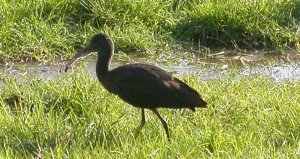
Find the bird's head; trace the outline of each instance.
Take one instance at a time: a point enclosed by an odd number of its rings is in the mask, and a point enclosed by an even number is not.
[[[67,64],[65,68],[65,72],[66,72],[71,64],[78,58],[82,56],[87,55],[92,52],[97,52],[101,53],[102,52],[113,51],[114,45],[113,47],[113,42],[109,35],[105,34],[97,34],[92,37],[90,42],[89,45],[82,49],[77,52],[74,56]]]
[[[108,48],[113,48],[113,44],[112,40],[109,35],[105,34],[97,34],[92,37],[90,42],[88,46],[81,50],[83,51],[80,52],[84,52],[88,54],[90,52],[102,52],[107,51]]]

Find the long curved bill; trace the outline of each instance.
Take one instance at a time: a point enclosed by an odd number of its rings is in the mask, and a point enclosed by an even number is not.
[[[66,63],[65,70],[63,71],[67,72],[67,71],[73,62],[78,58],[82,56],[91,52],[92,52],[92,47],[90,46],[88,46],[80,50],[75,54],[73,58],[71,58],[67,64]]]

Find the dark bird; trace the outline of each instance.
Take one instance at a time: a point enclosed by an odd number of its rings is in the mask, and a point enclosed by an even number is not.
[[[141,108],[142,118],[141,123],[135,136],[136,138],[145,123],[145,109],[148,109],[152,111],[157,115],[165,130],[168,139],[170,142],[170,137],[168,127],[166,121],[161,116],[157,110],[157,108],[188,108],[194,111],[198,107],[206,107],[207,104],[197,92],[186,84],[171,75],[167,72],[158,67],[146,64],[129,64],[118,67],[112,70],[110,68],[112,57],[114,53],[114,44],[110,36],[103,34],[98,34],[93,36],[88,46],[80,50],[66,65],[65,72],[68,68],[78,57],[94,52],[98,52],[98,58],[96,66],[96,71],[97,77],[101,84],[110,92],[120,97],[121,99],[135,107]]]

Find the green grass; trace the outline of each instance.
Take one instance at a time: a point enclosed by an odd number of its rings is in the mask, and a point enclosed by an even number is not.
[[[189,38],[193,38],[201,44],[212,46],[232,46],[246,48],[283,48],[292,44],[297,41],[299,42],[299,16],[300,12],[299,9],[300,5],[299,1],[288,0],[280,1],[271,1],[267,0],[259,1],[242,1],[230,0],[228,1],[205,1],[205,3],[199,4],[192,4],[189,8],[190,12],[185,12],[186,14],[185,18],[181,19],[177,26],[176,34],[178,37]]]
[[[54,60],[58,58],[65,58],[70,55],[90,38],[94,34],[100,32],[105,32],[110,34],[116,42],[118,51],[129,53],[135,52],[144,53],[155,53],[157,49],[167,49],[177,47],[189,47],[191,42],[197,45],[214,48],[217,47],[251,49],[264,49],[279,50],[292,47],[299,50],[300,32],[299,24],[300,10],[300,2],[297,0],[282,0],[278,1],[268,0],[255,1],[247,0],[240,1],[236,0],[223,1],[199,0],[188,1],[178,0],[157,1],[155,0],[141,1],[133,0],[113,0],[108,3],[104,0],[82,1],[61,0],[63,1],[51,0],[46,1],[40,0],[28,1],[4,0],[0,0],[0,40],[0,61],[19,60],[34,60],[41,61]]]
[[[160,113],[168,122],[171,134],[172,142],[168,143],[164,130],[156,116],[151,111],[146,111],[146,124],[136,141],[133,140],[133,134],[140,121],[140,110],[125,103],[115,96],[107,92],[96,79],[92,77],[82,68],[78,68],[74,71],[60,76],[55,81],[38,79],[28,77],[16,79],[4,73],[0,74],[2,84],[0,94],[0,158],[34,158],[38,156],[45,158],[150,158],[272,158],[300,158],[300,152],[300,82],[287,82],[279,83],[260,76],[250,76],[240,77],[233,74],[221,80],[200,81],[196,76],[180,76],[180,78],[205,96],[205,99],[209,104],[207,109],[199,109],[195,112],[184,110],[158,109]],[[14,94],[21,97],[20,103],[9,108],[4,99],[11,99]]]

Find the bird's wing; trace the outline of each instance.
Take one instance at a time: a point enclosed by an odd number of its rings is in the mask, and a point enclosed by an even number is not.
[[[153,106],[172,107],[178,107],[191,106],[202,105],[202,100],[200,95],[193,89],[187,85],[171,75],[165,71],[157,67],[148,65],[131,65],[119,68],[112,71],[111,78],[112,85],[114,85],[116,92],[122,99],[131,104],[135,106],[142,107]]]
[[[111,80],[115,88],[117,94],[124,100],[134,105],[140,104],[144,102],[146,103],[150,103],[155,100],[163,96],[170,91],[170,87],[173,86],[169,84],[168,81],[172,80],[172,76],[163,70],[157,67],[146,65],[140,65],[137,67],[124,67],[116,69],[112,71]],[[139,98],[140,103],[132,103],[132,101],[138,101]]]
[[[142,65],[138,67],[131,67],[125,71],[118,71],[113,79],[114,84],[120,88],[118,89],[132,89],[141,91],[145,90],[146,92],[147,88],[152,90],[156,88],[160,88],[161,89],[166,86],[163,81],[168,81],[173,77],[163,70],[159,68],[153,67],[140,67],[144,65]]]

